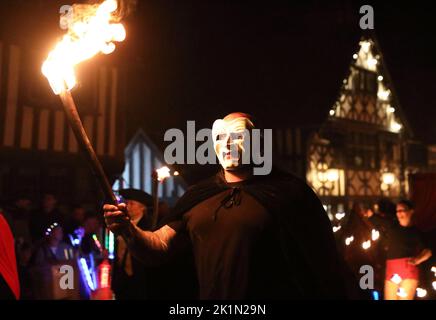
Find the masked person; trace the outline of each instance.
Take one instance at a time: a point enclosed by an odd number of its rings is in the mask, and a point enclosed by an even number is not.
[[[301,298],[339,299],[347,297],[343,263],[338,256],[330,222],[318,198],[307,184],[293,175],[273,169],[269,175],[253,175],[253,167],[242,161],[251,150],[243,146],[254,128],[251,117],[243,113],[232,113],[214,123],[212,132],[215,150],[223,170],[213,177],[190,188],[178,202],[175,208],[159,229],[153,232],[142,231],[133,224],[127,213],[125,204],[104,206],[106,223],[111,230],[123,236],[133,254],[148,264],[157,264],[175,257],[184,250],[192,250],[198,282],[200,299],[278,299]]]
[[[148,286],[147,275],[148,271],[140,261],[131,255],[123,238],[120,236],[117,237],[117,252],[113,272],[112,288],[115,294],[116,300],[139,299],[144,299],[148,298],[147,292]],[[153,204],[153,200],[152,196],[141,190],[133,189],[122,189],[119,193],[126,201],[126,209],[132,223],[141,230],[150,230],[152,221],[151,216],[151,209]]]

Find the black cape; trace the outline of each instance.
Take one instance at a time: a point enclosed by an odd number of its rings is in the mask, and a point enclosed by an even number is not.
[[[250,179],[241,183],[237,187],[248,193],[267,209],[272,216],[279,238],[281,250],[288,266],[288,280],[297,297],[304,299],[336,299],[359,298],[357,287],[351,273],[338,253],[332,230],[332,226],[320,201],[314,192],[304,181],[289,173],[274,168],[268,176],[254,176]],[[185,213],[201,202],[219,193],[235,187],[234,184],[227,184],[223,176],[223,172],[219,172],[216,176],[191,187],[187,191],[178,202],[171,215],[162,220],[159,227],[182,218]]]

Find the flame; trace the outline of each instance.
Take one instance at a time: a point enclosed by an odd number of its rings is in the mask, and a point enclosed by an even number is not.
[[[120,42],[124,40],[126,36],[126,32],[124,26],[120,23],[115,23],[116,19],[115,11],[117,10],[118,5],[116,0],[106,0],[99,5],[75,5],[73,8],[73,21],[71,21],[68,32],[49,54],[42,66],[41,71],[47,78],[54,93],[59,94],[64,91],[73,89],[76,84],[75,70],[74,69],[76,65],[94,56],[99,53],[109,54],[115,50],[115,46],[114,42]]]
[[[158,181],[162,181],[167,178],[170,177],[170,169],[166,166],[163,167],[156,170],[158,177]]]
[[[345,217],[345,213],[339,213],[339,212],[335,214],[335,218],[338,220],[340,220]]]
[[[371,233],[372,235],[372,240],[375,241],[379,239],[380,234],[378,230],[372,229]]]
[[[348,247],[354,240],[354,236],[349,236],[351,237],[347,237],[345,240],[345,243]]]
[[[362,248],[365,250],[369,249],[371,246],[371,241],[369,240],[366,241],[362,243]]]
[[[420,298],[424,298],[427,294],[427,290],[421,288],[417,288],[416,291],[417,296]]]

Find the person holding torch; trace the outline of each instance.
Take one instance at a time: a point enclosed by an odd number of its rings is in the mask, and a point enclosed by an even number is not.
[[[289,299],[293,298],[314,299],[344,299],[349,297],[346,287],[347,278],[344,263],[337,253],[330,223],[320,201],[312,190],[303,181],[288,173],[276,170],[265,176],[253,176],[253,166],[241,163],[243,154],[251,151],[242,145],[254,127],[253,119],[248,114],[236,112],[214,122],[212,131],[215,150],[223,169],[219,174],[190,188],[178,202],[172,214],[154,231],[143,231],[134,224],[128,213],[126,204],[105,204],[103,208],[107,227],[124,238],[132,254],[148,265],[157,265],[173,260],[178,255],[186,255],[192,251],[195,263],[200,299]],[[186,277],[181,272],[178,277]]]

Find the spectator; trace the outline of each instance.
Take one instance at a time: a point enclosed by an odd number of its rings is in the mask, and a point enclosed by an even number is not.
[[[33,264],[37,266],[42,266],[48,264],[55,264],[62,261],[69,260],[74,258],[74,254],[71,246],[63,241],[63,228],[59,223],[55,222],[46,228],[46,236],[45,240],[39,247],[36,251],[35,255],[33,259]]]
[[[407,200],[401,200],[396,207],[397,223],[390,220],[374,214],[368,210],[367,215],[370,221],[377,225],[381,226],[387,231],[388,237],[388,248],[386,264],[385,287],[385,300],[413,300],[419,281],[419,265],[430,258],[432,253],[428,246],[424,241],[423,237],[419,230],[413,226],[412,217],[414,213],[414,206],[412,202]]]
[[[80,205],[76,205],[73,209],[71,213],[71,216],[67,220],[65,224],[65,235],[73,235],[76,230],[84,226],[84,224],[86,216],[86,210]]]
[[[40,207],[32,213],[30,223],[30,229],[33,241],[38,242],[44,238],[45,228],[55,222],[62,225],[64,221],[63,216],[57,206],[57,200],[55,196],[50,193],[46,193],[43,197],[42,202]]]
[[[113,272],[113,280],[112,287],[115,293],[117,300],[138,299],[147,299],[149,296],[149,280],[147,276],[151,269],[146,267],[137,259],[131,255],[122,237],[117,237],[117,252]],[[142,230],[151,230],[151,220],[153,200],[152,196],[141,190],[133,189],[120,190],[120,195],[125,199],[127,206],[127,211],[131,220],[136,226]]]
[[[12,205],[5,208],[5,211],[9,213],[11,220],[12,226],[11,228],[13,232],[17,247],[19,247],[24,243],[31,243],[31,236],[29,223],[32,207],[32,203],[28,196],[22,195],[17,195],[14,200]]]

